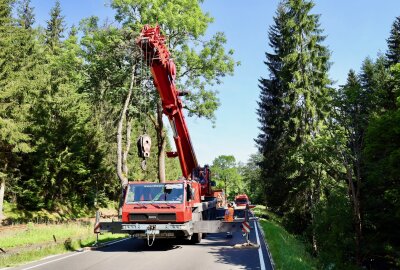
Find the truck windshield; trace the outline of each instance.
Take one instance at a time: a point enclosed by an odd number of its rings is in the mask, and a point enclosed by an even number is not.
[[[126,203],[181,203],[183,200],[184,192],[183,183],[178,183],[176,184],[130,184],[128,190],[126,198]]]
[[[248,202],[248,200],[244,198],[238,198],[240,199],[236,199],[235,202],[238,204],[247,204]]]

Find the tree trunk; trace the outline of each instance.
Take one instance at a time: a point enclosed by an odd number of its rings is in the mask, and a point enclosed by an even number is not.
[[[131,137],[132,123],[132,119],[127,117],[126,134],[126,145],[125,150],[123,153],[123,158],[122,163],[123,173],[127,178],[129,170],[128,163],[128,155],[130,150],[131,144]]]
[[[162,113],[162,108],[160,104],[158,102],[157,107],[157,131],[156,129],[158,142],[157,141],[158,149],[158,169],[159,181],[163,184],[166,180],[165,164],[166,138],[166,133],[163,126]]]
[[[314,181],[313,179],[311,185],[311,213],[312,233],[312,241],[313,251],[316,256],[318,253],[318,243],[315,228],[315,216],[314,211],[318,204],[320,200],[321,188],[321,184],[320,182],[322,171],[319,167],[316,174],[317,176]]]
[[[1,178],[0,189],[0,224],[1,222],[2,221],[4,217],[3,212],[3,206],[5,190],[5,177],[3,177]]]
[[[133,90],[134,80],[134,74],[135,66],[133,66],[132,69],[131,79],[130,86],[123,108],[121,112],[117,130],[117,174],[121,184],[122,188],[126,187],[128,183],[128,179],[126,174],[124,174],[123,169],[123,159],[122,140],[122,136],[123,136],[122,132],[129,104],[130,103]]]
[[[361,246],[362,228],[362,224],[360,211],[360,207],[359,198],[357,194],[359,192],[357,192],[353,182],[353,173],[350,165],[345,160],[346,173],[349,189],[349,195],[352,203],[356,235],[356,260],[358,265],[361,265]],[[358,186],[361,184],[357,182]]]
[[[121,219],[122,213],[122,208],[124,197],[124,193],[128,184],[128,180],[127,173],[128,169],[126,167],[123,171],[123,160],[122,141],[122,136],[123,136],[122,132],[127,113],[133,90],[134,81],[135,77],[134,73],[135,71],[135,65],[133,65],[129,90],[122,110],[121,112],[117,130],[117,174],[121,184],[121,191],[118,214]],[[130,137],[127,141],[127,145],[130,140]],[[124,165],[126,165],[125,161]]]
[[[159,182],[164,183],[166,179],[165,167],[166,145],[166,133],[164,129],[162,117],[163,113],[162,111],[162,107],[160,103],[157,103],[156,114],[157,119],[155,116],[150,114],[149,117],[153,124],[156,132],[157,142],[157,147],[158,153],[157,151],[158,161],[158,172]]]

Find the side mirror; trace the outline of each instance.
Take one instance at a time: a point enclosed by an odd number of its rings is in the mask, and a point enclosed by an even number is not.
[[[191,199],[194,200],[195,198],[195,189],[193,188],[191,188]]]
[[[192,190],[190,186],[187,186],[186,191],[187,195],[186,193],[187,197],[186,200],[189,201],[192,199]]]

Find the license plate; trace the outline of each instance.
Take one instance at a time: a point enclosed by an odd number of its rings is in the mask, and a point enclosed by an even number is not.
[[[158,230],[146,230],[146,234],[150,234],[151,235],[156,234],[160,234],[160,231]]]
[[[123,230],[134,230],[138,229],[135,224],[127,224],[123,225]]]

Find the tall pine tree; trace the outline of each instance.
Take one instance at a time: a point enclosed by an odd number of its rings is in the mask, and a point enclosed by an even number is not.
[[[0,169],[2,182],[0,192],[0,209],[5,189],[5,180],[13,180],[13,183],[9,182],[9,187],[17,188],[14,182],[19,178],[19,166],[22,155],[32,151],[31,136],[28,129],[32,123],[32,111],[39,89],[43,88],[43,69],[37,60],[39,57],[39,49],[33,34],[32,29],[24,27],[11,17],[11,1],[3,0],[0,3],[0,105],[0,134],[1,162]],[[18,192],[13,190],[14,194]]]
[[[386,55],[389,65],[394,65],[398,63],[400,63],[400,16],[398,16],[393,23],[392,26],[389,38],[387,39],[388,49]]]
[[[261,132],[256,140],[260,151],[264,156],[261,175],[264,180],[264,186],[267,205],[277,212],[282,212],[288,192],[287,182],[282,173],[283,169],[283,160],[287,151],[286,142],[285,124],[287,108],[284,99],[287,93],[287,85],[286,81],[290,81],[291,73],[285,73],[282,61],[283,56],[287,54],[289,49],[285,43],[284,26],[287,22],[284,7],[280,5],[274,18],[274,25],[270,27],[269,34],[269,43],[273,50],[273,53],[266,53],[266,64],[270,73],[268,79],[262,78],[259,80],[261,92],[257,112],[259,119]]]
[[[261,92],[258,113],[262,131],[256,140],[264,156],[263,174],[266,182],[267,203],[272,203],[276,210],[284,210],[291,206],[287,197],[290,193],[295,197],[297,191],[305,192],[303,186],[308,186],[305,171],[296,158],[296,151],[307,142],[315,137],[323,127],[323,123],[329,112],[329,87],[330,81],[327,74],[329,67],[329,51],[322,44],[325,38],[322,34],[319,23],[319,15],[309,14],[314,5],[311,1],[300,0],[287,0],[280,4],[274,20],[275,24],[270,28],[269,37],[273,53],[268,53],[266,63],[270,73],[269,78],[260,80]],[[270,200],[276,197],[273,202]]]
[[[64,18],[61,13],[61,6],[59,0],[57,0],[54,7],[51,9],[50,14],[50,18],[47,22],[46,34],[45,39],[49,49],[54,53],[56,53],[58,48],[60,47],[61,40],[64,36],[65,27]]]
[[[19,25],[24,28],[27,29],[32,29],[32,27],[35,21],[35,17],[34,12],[33,14],[34,9],[31,5],[31,1],[29,0],[21,0],[20,3],[20,7],[19,5],[18,11]]]

